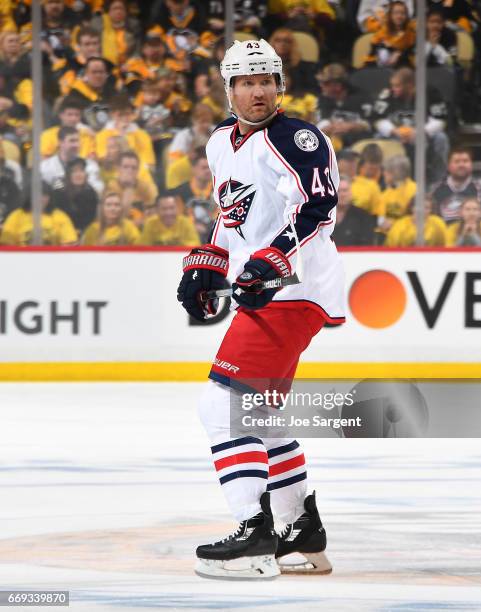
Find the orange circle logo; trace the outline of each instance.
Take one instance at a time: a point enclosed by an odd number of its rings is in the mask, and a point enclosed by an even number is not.
[[[392,273],[382,270],[372,270],[361,275],[352,284],[349,295],[349,306],[352,313],[359,322],[367,327],[379,329],[389,327],[399,320],[405,309],[407,298],[406,291],[400,280]]]

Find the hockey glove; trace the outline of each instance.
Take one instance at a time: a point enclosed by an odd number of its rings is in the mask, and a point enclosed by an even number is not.
[[[204,292],[224,288],[228,267],[228,252],[218,246],[207,244],[194,248],[183,260],[183,276],[177,291],[177,299],[191,316],[198,320],[203,321],[208,314],[215,314],[218,307],[218,299],[203,302],[201,298]]]
[[[273,298],[275,294],[279,289],[262,289],[260,284],[264,281],[272,280],[278,277],[286,277],[290,275],[291,271],[290,263],[282,251],[274,247],[268,247],[255,252],[244,266],[243,272],[237,277],[235,282],[232,286],[233,292],[233,297],[238,303],[241,306],[248,309],[257,309],[266,306]]]

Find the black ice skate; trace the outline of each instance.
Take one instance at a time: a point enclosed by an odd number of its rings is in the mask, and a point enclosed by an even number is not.
[[[250,579],[273,579],[281,573],[275,560],[278,538],[273,527],[273,516],[270,508],[269,493],[264,493],[260,500],[262,511],[253,517],[240,523],[238,530],[233,534],[214,544],[202,545],[197,548],[196,552],[198,559],[195,570],[198,575],[211,578]]]
[[[311,495],[307,496],[304,502],[305,512],[293,524],[289,524],[280,534],[276,556],[282,573],[303,573],[328,574],[332,573],[332,567],[325,554],[326,542],[326,533],[318,513],[315,498],[315,491]],[[294,552],[299,559],[290,563],[286,557]]]

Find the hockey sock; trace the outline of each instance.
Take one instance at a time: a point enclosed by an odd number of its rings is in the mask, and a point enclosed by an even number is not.
[[[262,494],[266,491],[268,475],[268,460],[267,451],[261,439],[249,436],[238,438],[232,438],[230,431],[230,419],[231,397],[229,388],[209,380],[199,403],[199,415],[210,441],[214,464],[226,499],[234,517],[239,521],[247,520],[261,511],[260,500]]]
[[[300,446],[296,440],[282,439],[265,439],[264,443],[267,449],[269,468],[269,474],[267,489],[271,494],[271,502],[275,517],[286,523],[292,523],[304,513],[304,502],[307,492],[307,475],[304,455]]]
[[[215,467],[226,498],[232,512],[237,520],[241,521],[252,517],[260,511],[260,498],[266,489],[268,474],[268,457],[265,447],[260,439],[252,437],[245,437],[227,441],[211,447]]]

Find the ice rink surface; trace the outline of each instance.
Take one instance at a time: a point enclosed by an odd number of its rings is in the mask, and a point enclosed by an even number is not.
[[[0,392],[0,589],[70,590],[70,610],[92,612],[175,610],[292,611],[481,611],[481,447],[479,440],[311,439],[304,441],[310,484],[317,492],[319,509],[328,534],[328,554],[335,570],[330,576],[310,577],[281,576],[276,581],[261,583],[204,580],[193,573],[195,545],[223,538],[237,526],[230,518],[211,463],[208,442],[198,422],[195,407],[201,384],[2,384]],[[7,608],[31,611],[30,607]]]

